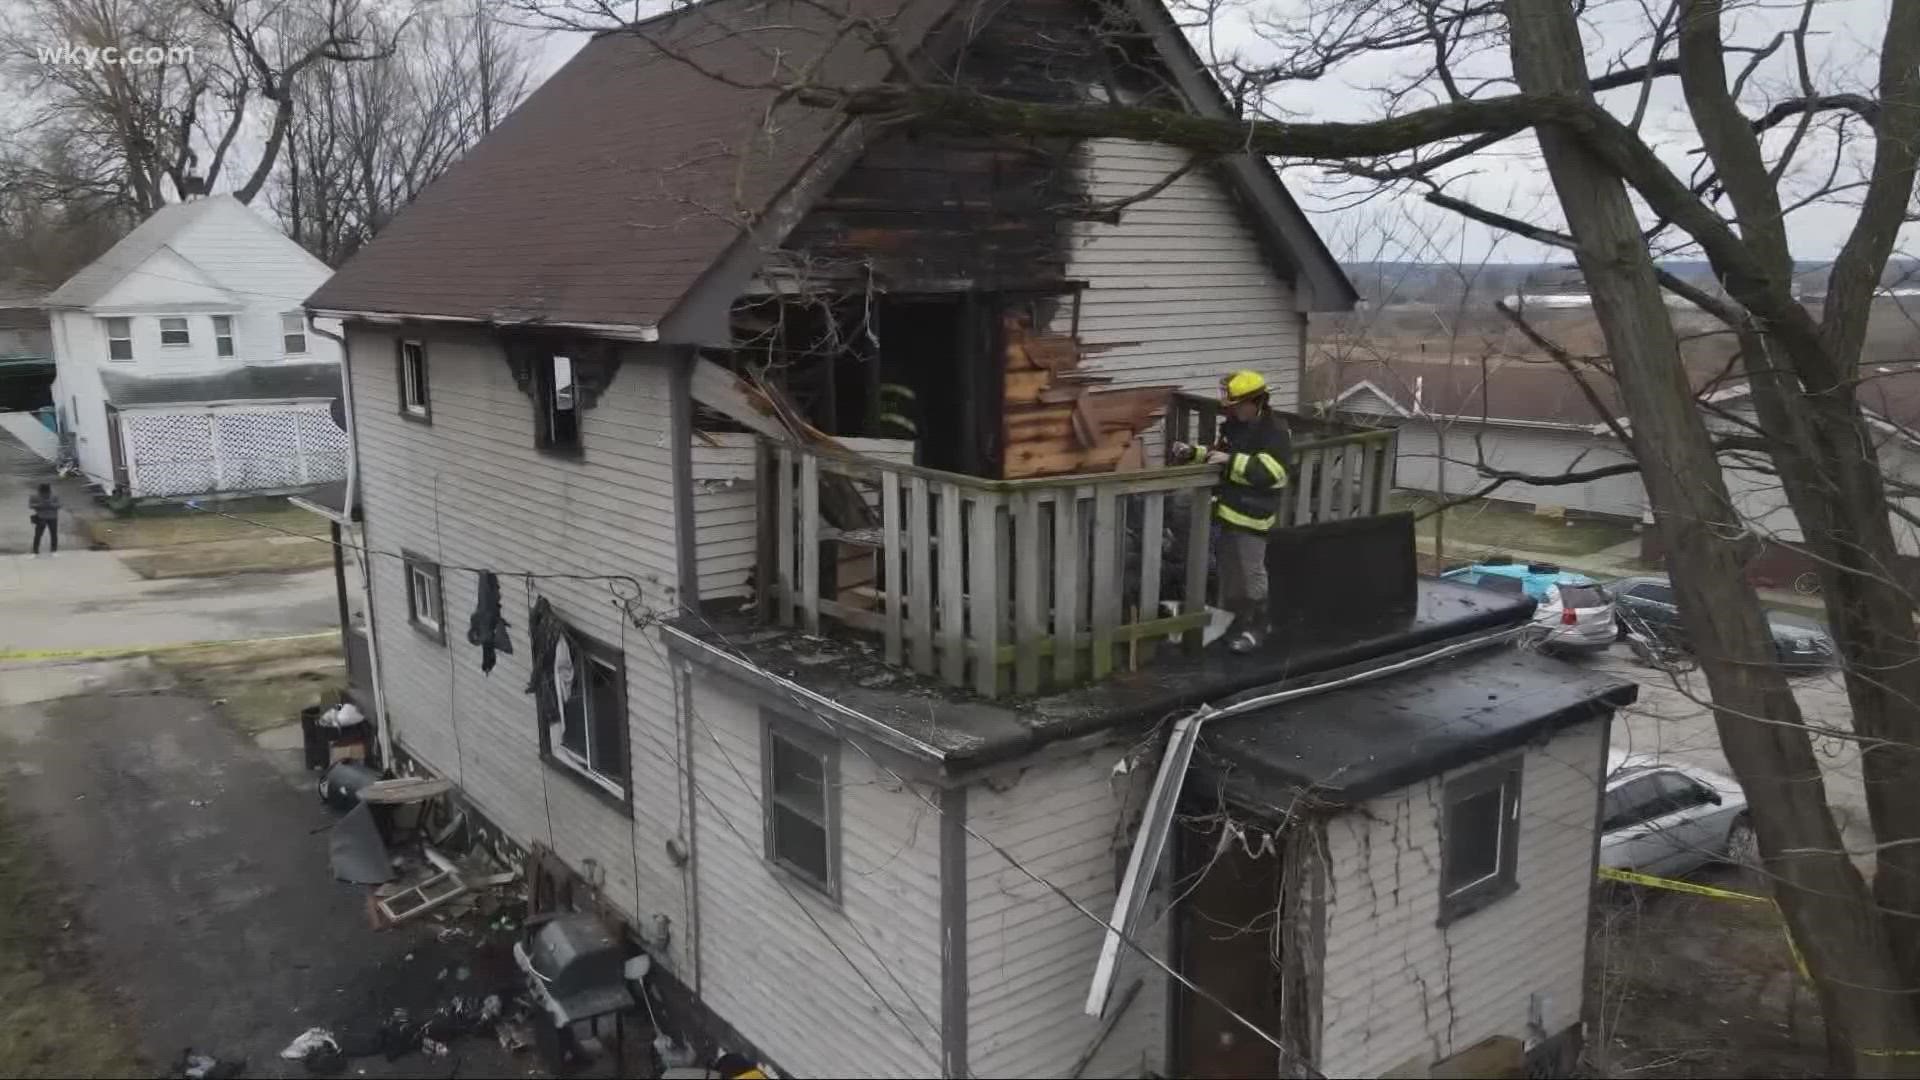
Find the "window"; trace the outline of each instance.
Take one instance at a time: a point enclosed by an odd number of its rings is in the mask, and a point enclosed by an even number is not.
[[[1685,776],[1669,771],[1646,773],[1621,784],[1607,793],[1604,805],[1603,832],[1614,832],[1645,823],[1667,815],[1717,801],[1716,795]]]
[[[1633,596],[1645,600],[1659,603],[1670,604],[1675,604],[1673,592],[1669,586],[1653,583],[1644,583],[1633,587],[1630,591]]]
[[[838,842],[837,827],[838,776],[837,747],[830,739],[769,716],[765,721],[762,754],[767,858],[827,895],[838,898]]]
[[[404,416],[423,420],[431,420],[427,360],[424,344],[419,341],[403,341],[399,344],[398,361],[401,411]]]
[[[215,336],[217,357],[228,358],[235,356],[231,316],[215,315],[212,319]]]
[[[1582,586],[1561,584],[1558,589],[1564,607],[1582,610],[1603,607],[1609,601],[1603,589],[1595,584]]]
[[[410,623],[427,635],[444,644],[443,601],[441,586],[441,572],[438,564],[412,554],[405,554],[404,562]]]
[[[307,353],[307,342],[305,316],[303,312],[290,312],[282,315],[283,355],[301,355]]]
[[[103,319],[109,346],[109,359],[117,361],[130,361],[134,359],[131,325],[131,319],[126,317],[114,317]]]
[[[578,451],[581,445],[578,404],[579,398],[573,361],[570,356],[553,354],[538,363],[536,373],[540,413],[538,445],[546,450]]]
[[[184,347],[190,345],[189,320],[184,317],[163,317],[159,319],[160,329],[160,342],[163,347]]]
[[[1475,912],[1517,890],[1516,868],[1521,767],[1517,759],[1454,778],[1445,784],[1443,802],[1440,925],[1444,925]]]
[[[542,713],[547,719],[541,738],[542,753],[592,784],[595,789],[624,802],[628,770],[626,739],[627,715],[624,682],[624,659],[619,651],[569,629],[563,629],[556,640],[549,668],[550,681],[544,692],[548,706]]]

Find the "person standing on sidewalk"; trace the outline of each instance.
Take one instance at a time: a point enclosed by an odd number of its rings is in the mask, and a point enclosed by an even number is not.
[[[30,520],[33,526],[32,553],[37,556],[40,550],[41,539],[44,534],[50,542],[50,553],[57,553],[59,545],[58,534],[58,517],[61,506],[60,499],[53,492],[49,483],[40,483],[37,492],[29,497]]]
[[[1221,381],[1222,424],[1212,447],[1194,447],[1177,443],[1172,449],[1174,463],[1209,463],[1220,467],[1220,482],[1213,491],[1216,555],[1220,576],[1222,605],[1234,614],[1230,650],[1243,654],[1260,646],[1266,632],[1268,591],[1266,553],[1269,534],[1277,522],[1281,492],[1288,484],[1287,464],[1292,455],[1290,434],[1283,419],[1271,411],[1267,381],[1256,371],[1239,371]]]

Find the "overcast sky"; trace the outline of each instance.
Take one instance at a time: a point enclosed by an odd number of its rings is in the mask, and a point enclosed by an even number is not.
[[[1473,224],[1428,206],[1415,195],[1382,197],[1355,205],[1362,188],[1327,181],[1315,168],[1285,168],[1286,180],[1342,257],[1526,261],[1563,260],[1563,253]],[[1812,22],[1811,66],[1821,92],[1872,91],[1878,42],[1891,0],[1819,0]],[[1549,183],[1528,139],[1518,138],[1455,169],[1450,192],[1502,212],[1555,227],[1561,225]],[[1348,62],[1317,83],[1295,85],[1279,95],[1278,104],[1303,120],[1364,120],[1382,115],[1378,87],[1404,84],[1420,57],[1381,53]],[[1685,177],[1697,164],[1694,139],[1682,102],[1678,78],[1655,82],[1642,130],[1671,166]],[[1590,70],[1597,73],[1646,34],[1647,24],[1638,0],[1595,0],[1585,26]],[[1238,0],[1212,36],[1214,50],[1256,62],[1273,54],[1274,46],[1249,30],[1251,19],[1297,18],[1305,12],[1305,0]],[[1828,199],[1795,212],[1788,221],[1796,257],[1814,262],[1834,256],[1855,219],[1852,208]],[[1750,0],[1734,6],[1726,21],[1729,42],[1761,45],[1799,20],[1798,0]],[[1754,74],[1744,101],[1752,112],[1793,92],[1794,69],[1787,49],[1781,49]],[[553,71],[584,44],[584,34],[550,33],[537,42],[541,74]],[[1815,132],[1804,142],[1809,184],[1832,163],[1832,141]],[[1623,116],[1632,111],[1636,89],[1607,95]],[[1504,52],[1496,49],[1488,59],[1503,71],[1481,65],[1481,74],[1504,74]],[[1777,148],[1793,125],[1787,123],[1768,144]],[[1841,168],[1843,177],[1860,161],[1850,161]],[[641,12],[662,6],[642,0]]]

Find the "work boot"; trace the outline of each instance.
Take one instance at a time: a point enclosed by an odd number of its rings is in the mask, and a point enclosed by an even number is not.
[[[1230,638],[1229,647],[1231,651],[1237,654],[1246,654],[1258,648],[1263,640],[1257,628],[1250,627],[1235,631]]]

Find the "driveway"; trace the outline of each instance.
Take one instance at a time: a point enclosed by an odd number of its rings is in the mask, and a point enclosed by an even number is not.
[[[1704,676],[1696,670],[1674,676],[1634,663],[1624,645],[1616,645],[1604,655],[1579,663],[1638,681],[1642,688],[1638,702],[1619,714],[1613,728],[1613,746],[1631,753],[1655,755],[1692,764],[1732,777],[1708,703],[1711,699]],[[1873,843],[1867,812],[1858,744],[1850,739],[1815,734],[1813,742],[1823,770],[1828,800],[1849,850],[1869,851]],[[1794,692],[1807,722],[1815,727],[1851,732],[1851,710],[1838,673],[1831,670],[1794,679]],[[1861,860],[1864,867],[1871,864],[1869,856]]]
[[[135,649],[197,641],[220,641],[338,630],[338,608],[331,570],[146,581],[122,563],[124,552],[86,551],[76,520],[99,513],[84,487],[75,481],[55,481],[45,463],[0,431],[0,660],[92,650]],[[61,524],[64,549],[54,558],[29,555],[31,532],[26,510],[28,495],[43,481],[56,482],[65,508]]]

